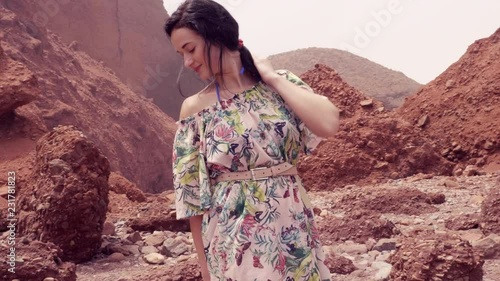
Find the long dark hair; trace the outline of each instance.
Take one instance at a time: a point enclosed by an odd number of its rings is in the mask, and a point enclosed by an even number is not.
[[[208,65],[211,72],[210,50],[212,45],[220,47],[219,59],[218,64],[222,75],[223,71],[222,66],[222,49],[224,47],[232,51],[239,50],[240,54],[240,58],[245,71],[249,73],[251,77],[258,81],[262,80],[261,76],[256,67],[250,52],[245,46],[240,46],[239,41],[239,25],[231,15],[222,5],[210,0],[185,0],[178,8],[167,21],[165,25],[165,31],[170,38],[172,31],[177,28],[188,28],[199,34],[205,41],[205,48],[208,59]]]

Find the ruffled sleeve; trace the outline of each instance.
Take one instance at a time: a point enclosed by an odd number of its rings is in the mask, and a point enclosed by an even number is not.
[[[193,116],[178,122],[178,128],[174,139],[172,160],[173,162],[173,182],[175,193],[175,197],[176,213],[177,219],[187,218],[192,216],[201,215],[210,207],[210,182],[208,177],[204,145],[203,140],[199,138],[203,135],[203,122]]]
[[[302,147],[303,152],[308,155],[312,153],[312,152],[323,139],[315,134],[307,128],[304,122],[297,116],[295,118],[297,123],[297,127],[300,133],[300,140]],[[309,85],[303,81],[297,76],[291,72],[287,70],[278,70],[277,73],[282,76],[286,77],[287,80],[313,93],[314,93],[313,89]]]

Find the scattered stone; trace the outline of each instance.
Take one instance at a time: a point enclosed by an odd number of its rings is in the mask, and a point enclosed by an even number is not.
[[[392,269],[392,265],[388,263],[381,261],[377,261],[372,263],[372,267],[376,268],[378,270],[374,277],[376,281],[381,280],[387,280],[390,274]]]
[[[445,221],[445,225],[447,229],[454,230],[467,230],[477,228],[479,228],[480,220],[480,216],[477,214],[465,214],[463,215],[455,216],[450,218]]]
[[[145,246],[140,249],[140,252],[147,255],[148,254],[153,253],[157,253],[160,251],[154,246]]]
[[[165,237],[162,232],[161,234],[155,234],[147,236],[144,240],[144,241],[146,244],[147,245],[154,246],[158,246],[162,245],[165,240]]]
[[[448,179],[444,182],[444,186],[451,188],[458,188],[460,187],[458,183],[456,181],[449,179]]]
[[[445,87],[447,90],[453,88],[455,85],[455,80],[451,79],[450,79],[446,81],[445,86]]]
[[[188,252],[190,250],[189,249],[183,237],[177,237],[175,238],[169,238],[165,240],[162,247],[160,252],[168,257],[177,257]]]
[[[384,238],[385,239],[380,239],[377,243],[372,249],[380,252],[385,251],[389,251],[394,250],[396,249],[396,245],[397,239],[391,238],[392,239],[388,239]]]
[[[138,245],[123,245],[122,248],[128,252],[134,255],[138,255],[140,254],[139,247]]]
[[[342,254],[344,253],[350,255],[358,255],[363,254],[368,252],[368,250],[365,244],[359,244],[355,243],[352,241],[347,241],[344,243],[340,244],[335,247],[334,248],[335,253],[338,254]]]
[[[126,239],[132,242],[133,243],[135,243],[139,241],[142,241],[142,237],[140,233],[138,232],[140,231],[134,231],[132,234],[128,235]]]
[[[417,126],[421,128],[425,126],[429,121],[429,119],[428,115],[424,115],[420,117],[417,123]]]
[[[331,273],[335,273],[339,274],[346,275],[351,273],[357,269],[354,265],[352,261],[344,257],[340,256],[332,255],[334,256],[328,256],[325,261],[325,264],[329,269]]]
[[[319,216],[321,217],[325,217],[328,216],[329,213],[328,210],[324,209],[325,210],[322,210]]]
[[[461,176],[463,173],[463,169],[459,168],[458,168],[454,170],[453,173],[454,176]]]
[[[121,253],[117,252],[112,254],[106,259],[108,262],[123,262],[121,261],[125,260],[125,255],[124,255]]]
[[[150,264],[164,264],[165,262],[165,258],[163,255],[156,253],[152,253],[145,255],[144,258],[145,261]]]
[[[490,235],[482,239],[472,242],[472,246],[482,252],[485,259],[493,259],[500,258],[500,238],[498,235],[494,234],[490,234]]]
[[[114,224],[108,221],[106,221],[103,226],[103,230],[102,235],[106,235],[110,236],[115,235],[115,228]]]
[[[364,100],[360,102],[360,105],[363,107],[369,107],[373,106],[373,100],[371,99],[366,99],[368,100]]]
[[[442,203],[446,202],[446,198],[444,194],[442,193],[428,193],[428,195],[430,199],[431,204],[444,204]]]
[[[465,169],[463,173],[464,175],[469,176],[475,176],[480,174],[479,171],[479,170],[476,166],[472,165],[468,165]]]
[[[484,236],[483,232],[479,229],[469,229],[471,230],[462,231],[458,231],[458,233],[462,239],[469,241],[470,243],[474,243],[473,242],[481,239],[485,237]]]

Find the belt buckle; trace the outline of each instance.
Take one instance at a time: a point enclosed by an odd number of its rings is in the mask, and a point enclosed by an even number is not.
[[[267,179],[270,177],[262,177],[256,178],[255,175],[254,171],[259,170],[264,170],[269,168],[266,167],[262,167],[258,168],[250,169],[251,174],[252,178],[251,179],[255,181]]]

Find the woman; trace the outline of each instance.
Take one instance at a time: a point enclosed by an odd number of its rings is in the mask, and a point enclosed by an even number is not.
[[[330,274],[323,261],[324,257],[313,218],[313,213],[295,166],[300,152],[310,153],[320,141],[320,137],[329,137],[337,131],[339,123],[338,109],[325,98],[312,92],[308,86],[289,71],[275,71],[268,60],[255,60],[239,38],[238,24],[223,6],[209,0],[186,0],[172,15],[165,25],[165,29],[175,49],[184,59],[184,65],[197,73],[202,80],[212,80],[206,88],[185,100],[182,105],[173,150],[174,187],[176,196],[177,218],[189,218],[192,233],[204,280],[296,280],[329,280]]]

